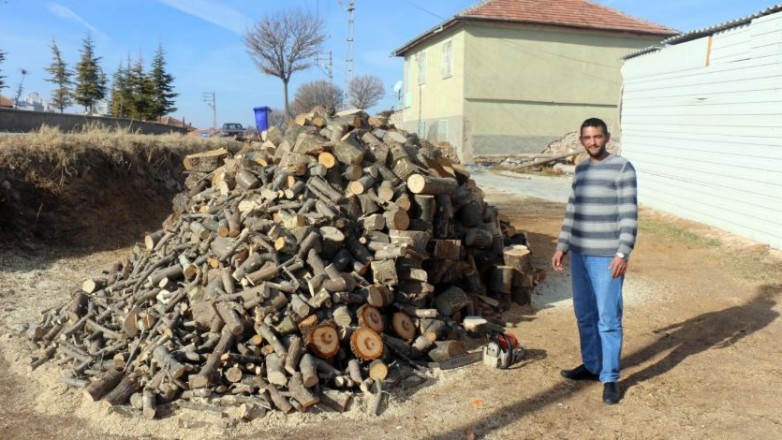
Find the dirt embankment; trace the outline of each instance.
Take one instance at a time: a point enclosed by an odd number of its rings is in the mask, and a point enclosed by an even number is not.
[[[0,137],[0,242],[20,246],[54,245],[94,250],[108,250],[129,246],[146,231],[158,229],[162,221],[171,211],[171,198],[180,191],[183,178],[182,160],[186,154],[217,147],[201,139],[179,135],[149,136],[99,130],[78,134],[63,135],[51,129],[34,134]]]

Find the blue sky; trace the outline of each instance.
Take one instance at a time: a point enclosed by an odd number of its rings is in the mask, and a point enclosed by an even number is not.
[[[21,79],[20,69],[27,69],[23,95],[34,91],[48,99],[53,85],[44,80],[49,74],[43,69],[51,63],[50,42],[55,39],[67,64],[72,68],[78,61],[83,38],[90,32],[102,68],[110,77],[129,55],[134,61],[141,54],[146,66],[160,43],[165,48],[168,71],[175,76],[176,105],[178,109],[173,115],[203,129],[211,126],[212,110],[204,101],[204,93],[215,93],[218,125],[228,121],[254,125],[253,106],[283,107],[282,85],[279,79],[259,73],[246,50],[241,38],[247,28],[268,14],[296,7],[304,8],[322,15],[327,26],[324,59],[331,51],[334,81],[343,86],[347,27],[346,0],[56,0],[0,0],[0,48],[8,54],[0,68],[8,86],[2,95],[12,97]],[[391,108],[395,103],[393,85],[402,78],[402,60],[390,54],[410,40],[480,0],[356,0],[355,20],[354,73],[379,75],[386,87],[386,98],[369,112]],[[602,4],[634,16],[684,31],[690,31],[748,15],[775,4],[767,0],[597,0]],[[291,101],[300,83],[327,78],[326,68],[314,67],[307,71],[294,74],[290,87]]]

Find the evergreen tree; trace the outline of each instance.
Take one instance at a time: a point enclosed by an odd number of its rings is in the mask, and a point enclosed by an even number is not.
[[[173,91],[173,83],[174,77],[166,71],[165,64],[166,64],[162,45],[159,45],[151,64],[151,70],[148,76],[152,86],[152,93],[150,105],[150,112],[153,119],[175,112],[177,110],[174,100],[172,99],[179,95]]]
[[[74,98],[76,102],[84,107],[86,111],[93,112],[95,104],[106,96],[106,86],[107,78],[98,64],[101,58],[96,56],[94,52],[94,44],[90,35],[88,34],[83,41],[83,46],[81,50],[82,57],[76,67],[76,85],[74,93]]]
[[[7,87],[7,86],[4,81],[6,77],[0,74],[0,93],[2,93],[2,89]],[[0,51],[0,66],[5,60],[6,54],[7,53],[1,50]],[[2,71],[0,68],[0,73],[2,73]]]
[[[73,73],[67,68],[66,64],[62,59],[60,51],[54,39],[50,45],[53,55],[52,63],[45,69],[51,76],[45,80],[54,84],[58,87],[51,91],[52,95],[51,100],[52,104],[63,113],[65,108],[73,104],[73,92],[71,87],[73,84],[72,77]]]
[[[154,119],[151,103],[152,103],[153,87],[152,83],[144,71],[143,64],[143,59],[141,57],[128,69],[128,86],[131,96],[127,116],[133,119],[145,120]]]
[[[132,105],[132,93],[129,86],[129,68],[120,63],[119,67],[113,76],[110,98],[111,99],[110,108],[112,115],[119,118],[125,118],[129,112],[129,106]],[[128,60],[128,67],[130,64],[130,60]]]

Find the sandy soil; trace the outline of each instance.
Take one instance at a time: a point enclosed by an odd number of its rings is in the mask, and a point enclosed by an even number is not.
[[[601,403],[601,384],[565,382],[558,370],[578,365],[578,341],[569,294],[569,276],[551,272],[535,293],[533,314],[516,307],[502,316],[528,352],[527,360],[507,371],[491,369],[480,364],[442,372],[419,387],[391,392],[380,417],[369,416],[359,405],[345,415],[319,409],[307,413],[284,416],[273,411],[250,422],[241,422],[229,412],[181,410],[164,413],[162,420],[150,421],[139,418],[130,410],[108,412],[83,398],[81,393],[58,384],[59,369],[50,364],[29,372],[30,353],[28,341],[17,334],[22,324],[36,319],[40,310],[62,302],[82,280],[123,257],[127,248],[95,251],[19,244],[0,249],[0,433],[7,439],[72,438],[311,438],[450,439],[473,438],[497,439],[526,438],[782,438],[782,321],[778,319],[782,308],[782,258],[762,246],[648,210],[643,210],[639,245],[632,258],[625,290],[625,341],[622,380],[623,400],[615,407]],[[564,207],[556,203],[492,192],[487,198],[513,219],[514,226],[529,233],[537,267],[547,266]]]

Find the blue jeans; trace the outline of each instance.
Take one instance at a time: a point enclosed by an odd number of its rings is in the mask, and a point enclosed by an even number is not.
[[[623,333],[622,322],[623,303],[622,296],[622,288],[624,277],[613,278],[609,266],[613,258],[581,255],[571,251],[571,267],[574,308],[580,337],[581,354],[585,367],[594,374],[598,374],[601,382],[617,382],[619,378]]]

